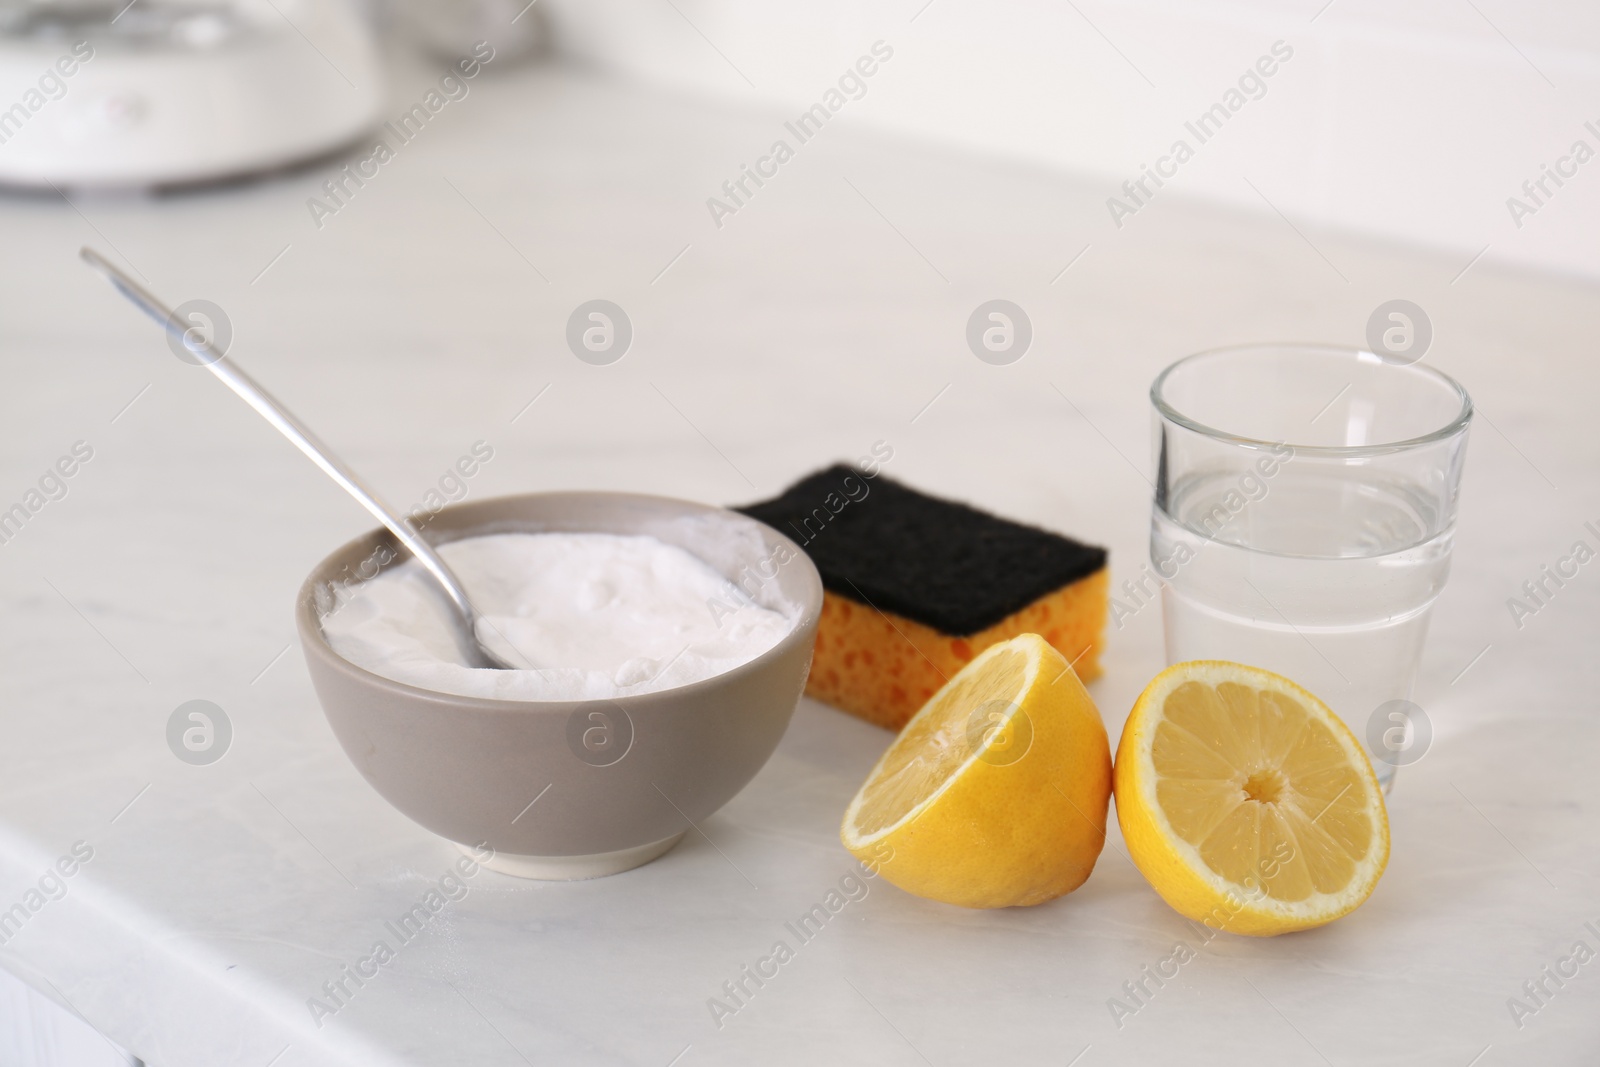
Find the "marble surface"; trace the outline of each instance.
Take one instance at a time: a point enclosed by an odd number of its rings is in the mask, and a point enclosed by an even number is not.
[[[0,550],[0,910],[26,898],[64,856],[93,851],[0,949],[0,964],[156,1067],[452,1064],[1033,1063],[1518,1064],[1592,1064],[1600,1050],[1600,961],[1581,967],[1518,1024],[1507,1004],[1582,941],[1600,947],[1600,708],[1600,563],[1590,563],[1519,627],[1506,602],[1600,520],[1600,440],[1592,431],[1600,288],[1314,231],[1280,217],[1199,209],[1174,192],[1114,231],[1098,185],[835,126],[810,142],[719,229],[704,202],[779,136],[784,115],[712,107],[559,69],[486,75],[317,229],[307,208],[329,166],[250,186],[160,198],[21,197],[0,201],[0,338],[8,384],[0,393],[0,508],[9,508],[81,440],[94,453]],[[1144,557],[1148,508],[1146,384],[1173,357],[1213,345],[1290,337],[1358,343],[1377,304],[1401,296],[1425,307],[1437,333],[1429,361],[1461,378],[1478,400],[1453,578],[1439,605],[1417,693],[1437,736],[1392,796],[1393,860],[1370,903],[1333,927],[1276,940],[1198,939],[1133,870],[1115,833],[1082,890],[1039,908],[976,913],[930,903],[875,882],[719,1027],[707,1004],[853,868],[835,837],[840,813],[889,736],[806,700],[773,760],[745,791],[657,863],[596,883],[538,884],[481,872],[334,1015],[316,1020],[307,1005],[455,864],[456,851],[383,804],[337,749],[291,639],[294,590],[317,559],[370,525],[356,506],[206,374],[186,364],[74,257],[86,242],[133,266],[170,300],[207,299],[227,310],[237,356],[395,502],[418,502],[478,440],[494,446],[469,495],[583,487],[643,490],[724,503],[762,498],[813,467],[888,442],[893,476],[1111,546],[1113,571],[1130,576]],[[1114,631],[1095,694],[1113,736],[1162,657],[1156,607]],[[1035,326],[1033,349],[1010,367],[979,363],[962,338],[971,309],[996,296],[1023,305]],[[579,362],[562,341],[568,314],[595,297],[621,304],[636,329],[631,351],[610,367]],[[174,758],[165,733],[174,708],[198,698],[224,708],[234,736],[221,761],[196,767]],[[1119,1027],[1107,1002],[1187,939],[1197,956]],[[421,98],[427,76],[411,72],[395,99]]]
[[[10,1067],[55,1067],[60,1064],[75,1067],[137,1067],[137,1061],[114,1045],[80,1017],[42,995],[4,969],[0,969],[0,1062]]]

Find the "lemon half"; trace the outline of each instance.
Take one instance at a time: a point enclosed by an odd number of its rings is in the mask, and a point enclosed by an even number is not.
[[[1233,933],[1266,936],[1323,925],[1352,911],[1371,895],[1388,860],[1389,832],[1383,796],[1366,754],[1344,723],[1322,701],[1289,680],[1261,669],[1220,661],[1195,661],[1173,665],[1155,678],[1137,700],[1119,741],[1115,771],[1116,813],[1132,859],[1159,894],[1186,917]]]
[[[846,848],[892,883],[916,895],[975,909],[1037,904],[1074,890],[1088,877],[1103,846],[1111,780],[1110,746],[1097,708],[1065,658],[1038,635],[1025,634],[986,649],[929,699],[884,753],[845,813],[840,837]]]

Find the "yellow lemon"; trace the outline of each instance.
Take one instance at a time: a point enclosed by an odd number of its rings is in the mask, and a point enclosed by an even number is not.
[[[1389,855],[1389,832],[1383,796],[1368,758],[1345,724],[1319,699],[1287,679],[1260,669],[1223,661],[1195,661],[1174,665],[1157,676],[1138,698],[1119,741],[1115,773],[1117,816],[1132,859],[1159,894],[1186,917],[1233,933],[1266,936],[1320,926],[1349,913],[1371,896]]]
[[[893,884],[919,896],[975,909],[1038,904],[1072,891],[1088,877],[1103,846],[1111,780],[1110,746],[1097,708],[1066,659],[1037,634],[1025,634],[986,649],[929,699],[885,752],[846,811],[840,835],[846,848]]]

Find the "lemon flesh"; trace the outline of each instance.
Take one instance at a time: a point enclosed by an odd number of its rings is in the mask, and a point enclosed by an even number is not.
[[[981,741],[998,751],[1021,740],[1013,735],[1026,731],[1020,725],[1015,697],[1025,692],[1036,668],[1025,653],[1005,647],[992,656],[983,671],[961,673],[934,699],[938,706],[931,714],[915,716],[906,726],[863,788],[856,830],[862,837],[873,839],[921,807],[954,779],[964,765],[979,756],[969,740],[971,712],[978,710],[980,728],[993,735]]]
[[[1272,673],[1219,660],[1179,664],[1158,675],[1137,701],[1119,744],[1115,781],[1118,816],[1133,859],[1161,896],[1187,917],[1236,933],[1268,935],[1322,925],[1353,910],[1371,894],[1388,858],[1389,838],[1382,794],[1365,754],[1343,723],[1311,693]]]
[[[1073,890],[1088,877],[1103,845],[1111,779],[1109,747],[1097,708],[1066,660],[1038,635],[1026,634],[991,647],[965,667],[926,703],[882,756],[845,813],[840,839],[855,856],[903,889],[923,897],[974,908],[1037,904]]]

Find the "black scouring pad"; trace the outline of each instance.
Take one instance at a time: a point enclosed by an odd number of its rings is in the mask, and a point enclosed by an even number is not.
[[[880,475],[868,479],[860,470],[840,464],[807,476],[776,498],[736,509],[785,533],[803,546],[820,571],[825,588],[837,594],[922,623],[949,635],[970,635],[991,627],[1045,595],[1104,568],[1106,551],[1050,532],[1000,518],[961,503],[930,496]]]

